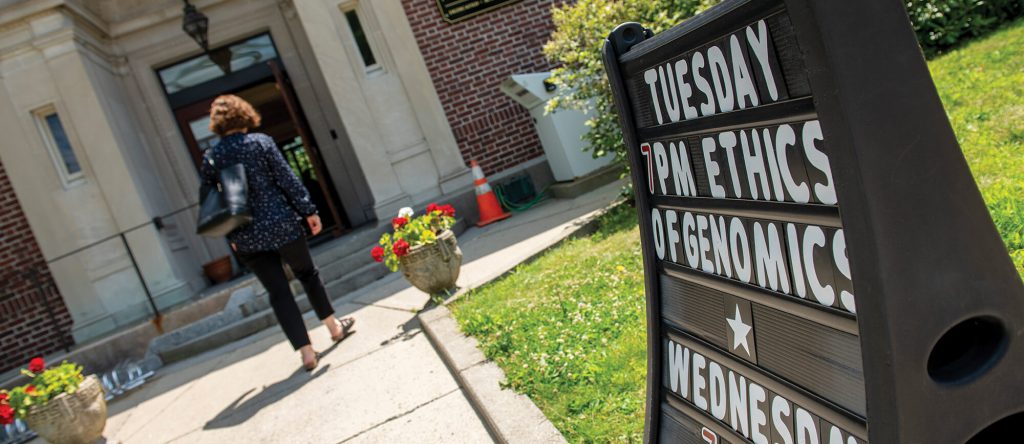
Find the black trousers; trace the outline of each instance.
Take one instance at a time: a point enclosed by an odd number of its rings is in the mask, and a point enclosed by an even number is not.
[[[292,292],[282,264],[286,262],[301,283],[311,304],[320,320],[330,317],[334,312],[317,268],[313,262],[306,239],[303,237],[282,247],[276,251],[264,251],[252,253],[239,253],[238,256],[245,266],[252,270],[268,292],[270,303],[279,322],[290,343],[296,350],[311,343],[303,321],[302,314]]]

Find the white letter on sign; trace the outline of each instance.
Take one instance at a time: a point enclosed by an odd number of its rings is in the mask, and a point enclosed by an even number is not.
[[[759,101],[753,79],[749,71],[738,39],[736,35],[732,35],[730,39],[730,46],[731,50],[733,71],[735,76],[737,105],[741,110],[746,108],[747,99],[749,99],[750,106],[759,106]]]
[[[711,251],[711,243],[709,239],[705,234],[706,230],[709,228],[708,217],[703,215],[696,215],[697,227],[697,234],[699,243],[701,270],[712,275],[715,271],[712,262],[708,255]]]
[[[782,293],[790,294],[790,288],[788,276],[785,266],[785,257],[782,251],[783,246],[776,224],[767,222],[767,239],[760,222],[754,222],[754,231],[755,260],[758,282],[761,287],[777,291],[781,289]]]
[[[732,81],[725,57],[721,49],[717,45],[712,45],[708,50],[708,60],[711,77],[714,86],[719,108],[723,113],[732,111],[734,108],[735,97],[733,93]]]
[[[847,279],[852,279],[849,261],[846,250],[844,231],[840,228],[835,234],[833,238],[833,254],[836,267],[841,274]],[[856,313],[854,295],[844,290],[840,291],[840,303],[846,310],[852,313]]]
[[[695,234],[696,225],[693,214],[689,212],[685,212],[682,221],[682,229],[684,248],[688,266],[695,269],[699,269],[699,247],[697,238]]]
[[[711,411],[712,415],[724,422],[726,417],[728,396],[727,393],[726,383],[722,367],[714,361],[709,361],[709,392]]]
[[[663,123],[660,104],[658,98],[656,83],[658,75],[655,69],[647,69],[644,74],[644,79],[649,87],[657,122],[659,124]]]
[[[664,145],[660,142],[655,142],[653,145],[653,149],[652,153],[654,158],[655,166],[657,173],[657,181],[660,186],[660,190],[663,195],[669,194],[666,185],[666,180],[668,179],[669,173],[668,157]]]
[[[829,205],[833,205],[837,203],[837,198],[834,184],[830,168],[829,158],[821,151],[816,148],[815,141],[824,139],[819,122],[815,120],[806,123],[803,128],[803,142],[805,153],[810,164],[824,173],[828,184],[814,184],[814,191],[820,202]]]
[[[700,69],[704,67],[704,57],[701,51],[696,51],[692,57],[691,65],[692,73],[696,83],[697,88],[704,94],[707,100],[700,104],[701,115],[704,116],[715,114],[715,107],[714,94],[708,81],[700,74]]]
[[[814,248],[817,246],[824,247],[826,243],[826,238],[824,233],[820,227],[811,225],[806,228],[803,241],[803,258],[807,273],[807,277],[811,292],[820,304],[827,306],[832,306],[835,301],[835,294],[831,285],[826,285],[822,286],[818,277],[814,259]]]
[[[718,198],[726,198],[726,193],[724,187],[716,183],[716,177],[721,173],[717,162],[710,155],[718,148],[713,137],[705,137],[702,141],[702,148],[707,174],[712,196]]]
[[[706,411],[708,410],[708,401],[701,392],[706,386],[705,379],[702,370],[704,370],[706,363],[704,356],[694,353],[692,358],[693,362],[692,368],[693,400],[694,404],[699,408]]]
[[[684,141],[680,141],[677,146],[674,142],[669,144],[669,150],[676,195],[683,196],[696,196],[697,192],[690,162],[689,153]]]
[[[813,417],[806,411],[798,407],[796,410],[795,427],[797,435],[797,444],[819,444],[819,435],[817,425],[814,417]]]
[[[659,259],[664,260],[665,256],[665,241],[663,227],[663,222],[660,211],[656,208],[652,208],[652,228],[656,253]]]
[[[715,261],[715,270],[717,274],[727,277],[732,277],[731,264],[732,259],[729,256],[728,231],[725,220],[723,216],[718,216],[717,223],[714,215],[709,215],[710,231]]]
[[[731,251],[734,263],[734,267],[738,279],[749,284],[752,272],[752,256],[749,249],[749,243],[745,228],[741,220],[734,217],[730,223],[730,235]],[[742,255],[739,253],[742,248]]]
[[[692,96],[692,88],[684,77],[688,70],[687,66],[687,62],[684,58],[675,63],[675,65],[677,80],[679,87],[681,99],[680,104],[683,110],[684,120],[690,120],[698,117],[697,110],[694,106],[690,105],[689,101]]]
[[[677,257],[677,245],[680,240],[680,236],[677,230],[678,214],[673,210],[666,210],[665,217],[665,223],[668,234],[668,245],[667,245],[670,257],[672,262],[678,262]]]
[[[761,20],[756,24],[757,28],[756,33],[753,26],[748,26],[746,30],[746,34],[748,42],[753,52],[759,63],[763,77],[767,84],[769,95],[773,101],[778,100],[779,96],[778,90],[769,63],[768,41],[769,37],[765,21]]]
[[[775,396],[772,401],[771,406],[771,412],[774,429],[782,439],[783,443],[772,443],[775,444],[793,444],[791,432],[789,426],[790,422],[788,419],[791,415],[791,411],[789,402],[781,396]]]
[[[768,437],[761,427],[767,426],[767,414],[761,409],[761,405],[766,399],[767,394],[763,387],[752,382],[749,386],[750,431],[751,433],[750,439],[756,444],[768,444]]]
[[[672,391],[679,394],[685,399],[689,399],[689,353],[688,349],[684,349],[682,346],[671,341],[666,341],[669,348],[669,362],[670,386]]]
[[[659,79],[666,109],[668,113],[669,121],[674,122],[678,121],[680,117],[680,109],[678,101],[678,97],[676,91],[675,77],[672,71],[671,63],[659,68]]]
[[[737,381],[735,372],[730,371],[728,375],[729,376],[730,410],[730,425],[735,431],[739,432],[745,437],[749,438],[747,392],[747,380],[741,375]]]

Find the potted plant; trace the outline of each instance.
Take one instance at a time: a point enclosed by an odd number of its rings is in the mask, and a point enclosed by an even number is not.
[[[15,418],[23,420],[31,429],[48,442],[58,444],[91,444],[101,439],[107,418],[107,408],[101,383],[94,374],[83,378],[81,365],[66,362],[47,369],[42,358],[37,357],[30,361],[29,368],[20,372],[31,379],[30,383],[6,391],[0,390],[0,425],[12,424]]]
[[[392,220],[393,233],[385,233],[380,237],[379,245],[372,249],[371,254],[376,262],[383,262],[392,272],[401,270],[405,278],[417,288],[432,295],[453,290],[461,269],[462,253],[458,246],[454,233],[450,230],[455,222],[455,209],[450,205],[439,205],[431,203],[424,214],[415,217],[412,208],[403,208],[397,217]]]
[[[204,272],[208,279],[215,284],[223,283],[231,279],[233,273],[233,269],[230,255],[226,255],[202,265]]]

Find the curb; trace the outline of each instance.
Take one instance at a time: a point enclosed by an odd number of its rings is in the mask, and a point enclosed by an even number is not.
[[[508,274],[514,267],[485,280],[462,288],[441,305],[426,310],[417,315],[426,335],[492,436],[498,443],[563,443],[568,442],[529,397],[501,387],[501,383],[506,380],[506,375],[496,364],[488,360],[478,346],[477,340],[462,333],[447,306],[469,292]],[[532,254],[515,266],[531,262],[547,251],[570,239],[593,233],[598,228],[597,219],[624,202],[620,199],[599,210],[569,222],[576,227]]]

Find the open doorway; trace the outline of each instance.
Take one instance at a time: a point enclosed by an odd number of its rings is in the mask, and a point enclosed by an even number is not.
[[[244,41],[213,50],[208,53],[158,70],[186,145],[197,168],[202,158],[202,153],[217,143],[220,139],[208,129],[209,107],[215,97],[224,94],[235,94],[250,102],[262,116],[261,126],[255,130],[271,136],[296,175],[306,187],[321,216],[324,229],[316,240],[339,236],[352,228],[349,222],[301,108],[268,34],[262,34]]]

